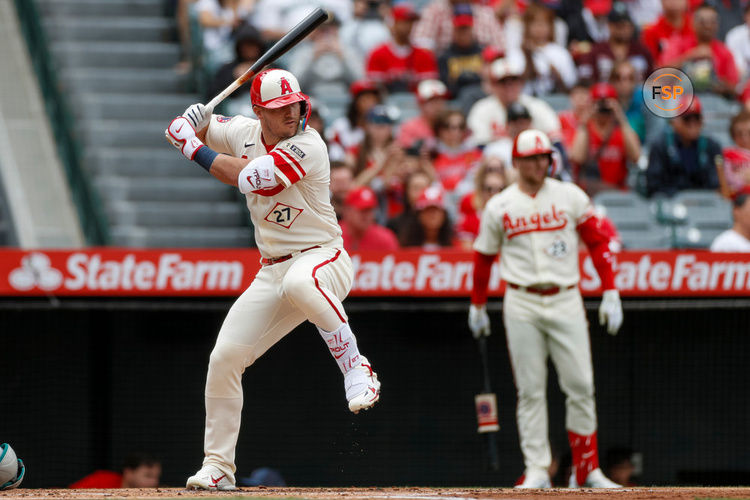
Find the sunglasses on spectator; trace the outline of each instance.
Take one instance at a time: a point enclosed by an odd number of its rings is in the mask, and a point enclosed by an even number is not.
[[[633,74],[614,74],[612,80],[615,81],[635,81],[636,79],[635,75]]]
[[[486,186],[483,186],[483,190],[485,193],[492,194],[502,191],[503,187],[503,186],[484,185]]]
[[[462,122],[458,123],[452,123],[448,122],[450,123],[445,123],[440,127],[444,129],[455,130],[464,130],[466,127],[465,123]]]

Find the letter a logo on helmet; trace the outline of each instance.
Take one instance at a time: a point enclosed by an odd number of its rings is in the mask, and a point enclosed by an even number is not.
[[[289,82],[287,79],[282,77],[283,78],[280,78],[281,91],[281,95],[282,95],[294,92],[293,91]]]
[[[521,132],[515,139],[513,147],[512,156],[515,158],[532,156],[542,154],[552,154],[553,150],[551,142],[545,133],[535,129],[528,129]]]

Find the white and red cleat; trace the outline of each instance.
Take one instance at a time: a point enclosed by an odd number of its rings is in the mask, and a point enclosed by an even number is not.
[[[362,410],[370,409],[379,399],[380,395],[380,383],[367,358],[361,355],[361,363],[356,367],[349,370],[344,377],[345,388],[349,409],[355,414]]]
[[[234,476],[230,473],[226,473],[215,466],[210,464],[204,466],[194,475],[188,478],[186,485],[187,490],[203,490],[228,491],[236,489]]]

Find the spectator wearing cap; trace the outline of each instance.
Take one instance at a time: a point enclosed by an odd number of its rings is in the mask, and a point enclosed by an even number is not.
[[[576,166],[578,182],[591,197],[603,189],[627,189],[628,162],[636,162],[640,155],[640,141],[630,125],[620,104],[614,87],[607,83],[597,83],[591,89],[591,106],[584,118],[578,125],[570,155],[571,160]]]
[[[481,46],[490,45],[501,48],[505,46],[505,42],[503,34],[503,29],[493,12],[492,8],[480,2],[461,0],[431,0],[422,11],[422,17],[415,27],[414,34],[415,43],[428,48],[439,54],[448,47],[453,39],[454,21],[454,10],[456,6],[461,4],[470,6],[473,21],[472,30],[474,37]]]
[[[398,140],[399,144],[405,148],[411,147],[420,141],[424,144],[431,144],[434,140],[434,125],[439,115],[445,108],[449,96],[447,86],[439,80],[423,80],[417,85],[416,96],[420,111],[419,115],[402,123],[399,129]]]
[[[708,4],[702,4],[694,12],[692,17],[694,32],[684,35],[671,38],[667,43],[658,61],[663,66],[679,68],[689,76],[696,92],[709,91],[722,94],[728,97],[734,97],[734,91],[739,81],[739,75],[732,52],[717,38],[719,26],[719,14],[715,7]]]
[[[265,50],[265,43],[259,31],[254,27],[248,24],[244,24],[238,28],[235,37],[235,58],[231,61],[226,63],[219,68],[215,74],[208,88],[206,98],[209,100],[221,92],[255,63]],[[247,95],[238,92],[228,97],[228,101],[238,101],[247,102]]]
[[[643,30],[641,37],[643,43],[649,50],[654,60],[658,61],[669,39],[675,36],[681,37],[693,34],[693,27],[691,19],[688,13],[688,0],[661,0],[663,14],[658,18],[656,22]]]
[[[582,17],[589,36],[593,43],[605,42],[610,36],[608,21],[608,15],[611,11],[613,6],[612,0],[583,0]]]
[[[554,92],[565,92],[577,82],[577,72],[572,57],[565,47],[554,42],[554,28],[555,14],[553,10],[540,4],[533,3],[526,8],[523,17],[523,40],[520,48],[511,49],[507,51],[506,59],[523,61],[526,84],[524,92],[531,95],[542,96]]]
[[[416,212],[404,226],[399,236],[399,241],[402,247],[418,247],[426,251],[434,251],[449,247],[458,246],[458,242],[454,240],[453,226],[445,207],[443,190],[438,186],[430,186],[421,193],[415,205]]]
[[[722,185],[722,190],[725,196],[730,197],[739,192],[744,188],[750,185],[750,110],[743,109],[730,120],[730,135],[735,145],[723,149],[723,171],[719,174],[719,179]]]
[[[455,96],[453,101],[454,105],[466,115],[470,112],[472,106],[479,100],[486,97],[490,92],[491,85],[490,68],[493,62],[504,57],[505,53],[503,49],[492,46],[487,46],[482,51],[482,66],[480,70],[480,84],[475,86],[467,86],[462,89],[459,95]]]
[[[366,61],[366,75],[368,79],[380,85],[389,92],[404,92],[413,91],[419,81],[427,79],[434,79],[438,77],[437,63],[433,54],[430,50],[412,45],[410,40],[414,23],[420,16],[409,3],[403,2],[393,6],[390,17],[390,28],[392,39],[372,50]]]
[[[610,81],[614,64],[623,61],[628,60],[635,69],[637,80],[641,82],[653,71],[653,58],[650,52],[638,39],[635,35],[635,28],[626,6],[623,2],[615,2],[607,17],[609,36],[607,40],[594,44],[590,51],[576,57],[579,78],[595,81]]]
[[[326,136],[330,145],[334,145],[338,148],[348,151],[357,146],[364,138],[364,129],[367,114],[374,106],[382,103],[382,96],[377,86],[371,82],[364,80],[354,81],[350,87],[351,100],[348,106],[346,115],[335,120],[326,131]]]
[[[399,249],[398,240],[391,230],[377,224],[375,212],[378,205],[378,201],[375,192],[367,186],[361,186],[350,191],[345,199],[344,216],[340,223],[344,247],[348,251],[364,251],[368,250],[389,252]]]
[[[384,21],[388,8],[386,2],[382,0],[353,0],[353,15],[351,19],[343,22],[339,34],[341,45],[348,48],[355,53],[358,61],[364,61],[369,53],[376,47],[390,40],[390,33]]]
[[[491,197],[504,189],[509,183],[506,174],[505,165],[497,158],[492,157],[488,158],[484,157],[474,176],[474,190],[466,194],[460,201],[458,215],[458,221],[456,225],[456,235],[462,247],[467,250],[471,249],[474,240],[478,234],[482,210]]]
[[[560,131],[560,122],[554,110],[545,102],[538,98],[522,93],[525,83],[525,63],[523,59],[502,58],[496,60],[491,64],[489,72],[491,95],[476,102],[472,107],[468,115],[467,122],[472,134],[472,140],[475,144],[484,145],[497,138],[507,136],[506,123],[506,108],[510,103],[518,101],[526,107],[532,118],[532,127],[541,130],[555,139],[559,139]]]
[[[710,250],[714,252],[740,252],[745,253],[750,252],[750,187],[746,187],[734,196],[733,201],[733,217],[734,223],[732,228],[723,232],[716,237],[710,246]]]
[[[295,48],[291,55],[288,67],[289,71],[296,76],[301,86],[311,96],[321,98],[328,94],[340,95],[345,94],[353,82],[362,78],[363,69],[360,58],[350,48],[340,43],[339,32],[340,22],[335,15],[329,14],[328,20],[311,33],[309,37]]]
[[[455,190],[459,183],[467,174],[478,166],[482,153],[479,149],[468,140],[468,131],[464,115],[459,110],[449,109],[441,113],[436,121],[434,129],[437,140],[433,152],[432,164],[438,179],[446,192],[451,193]]]
[[[747,2],[743,9],[743,23],[730,29],[727,33],[725,39],[725,44],[732,54],[741,79],[747,77],[750,73],[750,2]]]
[[[451,94],[456,97],[467,87],[475,87],[481,85],[481,73],[483,65],[482,46],[477,42],[473,30],[474,21],[471,4],[458,4],[454,8],[452,43],[438,55],[438,64],[440,79],[446,83]]]
[[[654,143],[649,153],[649,160],[646,172],[646,189],[648,197],[659,193],[670,197],[681,190],[692,189],[717,189],[719,185],[716,163],[721,154],[721,147],[716,141],[702,133],[702,104],[696,95],[688,105],[689,98],[685,98],[680,105],[688,107],[683,114],[670,120],[670,125]]]

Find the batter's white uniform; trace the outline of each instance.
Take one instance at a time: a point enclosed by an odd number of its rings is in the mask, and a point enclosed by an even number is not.
[[[593,373],[586,316],[577,286],[579,279],[579,261],[577,225],[593,213],[588,196],[576,185],[546,178],[542,187],[533,197],[523,193],[515,183],[490,199],[483,211],[479,234],[474,243],[474,250],[486,255],[494,255],[501,251],[500,275],[507,283],[503,312],[508,345],[518,394],[517,419],[522,450],[526,467],[546,470],[551,463],[546,396],[547,358],[551,357],[558,374],[560,385],[566,396],[566,429],[581,435],[591,435],[597,428],[594,396]],[[537,291],[545,290],[543,294],[527,291],[528,286]]]
[[[234,459],[243,402],[241,379],[243,370],[306,318],[316,325],[331,349],[343,373],[359,361],[359,354],[343,356],[334,352],[335,344],[350,341],[356,347],[341,302],[351,288],[353,277],[351,261],[343,246],[341,231],[329,199],[329,164],[325,144],[315,130],[309,127],[291,138],[283,140],[273,147],[264,145],[259,121],[239,116],[231,118],[215,115],[211,119],[206,136],[206,145],[218,152],[251,160],[269,153],[274,159],[276,174],[284,184],[246,194],[258,246],[264,260],[291,257],[261,268],[250,286],[231,307],[223,324],[210,360],[206,389],[205,465],[212,464],[235,471]]]

